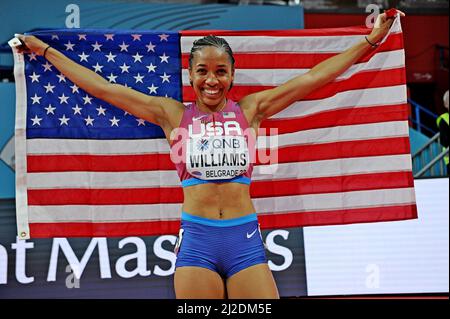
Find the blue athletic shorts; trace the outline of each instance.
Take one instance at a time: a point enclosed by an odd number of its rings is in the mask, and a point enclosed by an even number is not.
[[[267,263],[267,260],[256,214],[247,215],[239,218],[224,220],[217,220],[207,219],[182,212],[180,231],[176,246],[177,256],[176,267],[191,266],[206,268],[216,272],[223,278],[227,279],[236,273],[244,269],[257,264]]]

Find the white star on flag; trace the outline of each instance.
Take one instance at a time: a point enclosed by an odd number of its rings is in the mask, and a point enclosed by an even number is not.
[[[74,115],[76,114],[80,114],[81,116],[81,112],[82,108],[79,107],[77,103],[76,106],[72,108],[74,111]]]
[[[132,56],[134,59],[135,64],[137,61],[142,62],[141,59],[143,56],[141,55],[139,55],[138,51],[136,54]]]
[[[60,99],[60,104],[64,104],[62,103],[68,104],[67,100],[69,99],[69,96],[65,96],[63,92],[62,96],[57,97]]]
[[[156,86],[154,86],[153,82],[151,87],[147,87],[149,90],[149,94],[154,93],[156,94],[157,92],[158,87]]]
[[[53,107],[50,103],[47,108],[44,109],[47,111],[47,114],[54,114],[54,110],[57,108]]]
[[[32,124],[33,126],[37,124],[38,125],[40,126],[40,122],[42,119],[43,118],[38,118],[36,114],[35,117],[31,119],[33,122]]]
[[[94,48],[93,51],[100,51],[101,53],[101,48],[102,44],[99,44],[96,40],[95,44],[90,45]]]
[[[170,83],[169,77],[170,79],[171,75],[167,75],[164,71],[164,74],[161,76],[160,76],[162,79],[162,83],[166,82]]]
[[[92,104],[92,101],[91,103],[92,98],[91,98],[87,95],[81,99],[85,100],[84,101],[84,105],[88,104]]]
[[[56,40],[54,39],[59,40],[59,36],[57,35],[52,35],[51,38],[51,40]]]
[[[117,55],[113,55],[111,52],[107,55],[104,56],[106,56],[108,60],[106,61],[108,62],[112,61],[115,62],[114,58],[118,56]]]
[[[160,60],[161,58],[161,63],[164,62],[168,63],[168,60],[170,56],[166,56],[165,53],[165,51],[162,56],[159,56]]]
[[[73,48],[75,45],[76,44],[72,44],[69,39],[68,43],[64,44],[66,47],[66,51],[74,51]]]
[[[120,52],[124,51],[128,52],[128,49],[127,49],[129,45],[125,44],[124,40],[120,46],[119,44],[120,50]]]
[[[66,79],[64,75],[62,74],[58,74],[57,76],[59,79],[58,83],[62,82],[66,82]]]
[[[141,39],[142,35],[140,34],[131,34],[131,35],[133,39],[133,41],[141,41]]]
[[[86,122],[86,126],[90,126],[89,125],[93,126],[93,123],[94,119],[90,118],[89,114],[88,117],[84,119]]]
[[[148,73],[151,72],[156,72],[155,69],[156,71],[156,66],[151,63],[149,63],[151,64],[145,67],[148,69]]]
[[[31,79],[32,83],[34,82],[38,82],[39,84],[39,79],[40,75],[37,75],[34,71],[33,74],[29,76]]]
[[[60,126],[64,125],[68,125],[68,120],[69,122],[70,118],[66,118],[64,113],[62,118],[58,118],[60,121]]]
[[[80,62],[84,61],[88,62],[87,58],[90,56],[88,55],[83,52],[81,52],[83,53],[78,55],[80,58]]]
[[[98,108],[95,109],[98,111],[98,115],[97,113],[98,117],[100,115],[106,115],[105,113],[106,109],[101,106]]]
[[[73,84],[73,85],[69,87],[72,89],[72,93],[79,93],[79,90],[77,89],[79,89],[77,85]]]
[[[46,93],[50,92],[53,93],[54,93],[53,88],[54,90],[55,86],[51,85],[49,81],[48,84],[45,86],[43,87],[46,89]]]
[[[145,120],[138,118],[140,119],[136,119],[137,123],[138,121],[138,126],[145,126]]]
[[[122,71],[120,72],[122,73],[126,72],[129,73],[128,69],[131,67],[127,65],[126,66],[125,61],[122,66],[119,66],[119,69],[120,67]]]
[[[94,67],[93,65],[93,67],[95,71],[95,72],[99,72],[102,73],[102,69],[104,66],[98,64],[98,61]]]
[[[42,65],[44,68],[44,72],[50,71],[51,72],[52,63],[51,65],[47,60],[46,63]]]
[[[116,83],[116,78],[119,76],[115,76],[112,72],[109,76],[106,77],[109,79],[109,82],[113,82]]]
[[[109,119],[110,123],[111,121],[111,126],[117,126],[118,128],[118,123],[120,120],[121,119],[116,119],[114,115],[113,119]]]
[[[150,42],[147,46],[146,44],[147,50],[147,52],[151,52],[149,51],[155,52],[154,48],[157,47],[151,43],[153,42]]]
[[[87,40],[86,37],[88,35],[84,34],[78,34],[79,40]]]
[[[104,35],[106,38],[105,42],[106,41],[110,40],[114,41],[114,34],[105,34]]]
[[[169,35],[165,34],[161,34],[160,36],[159,34],[160,40],[161,41],[168,41],[168,39]]]
[[[36,92],[33,98],[32,96],[31,99],[33,100],[32,104],[40,104],[40,99],[43,97],[37,96]]]
[[[31,62],[33,60],[37,61],[36,54],[33,52],[28,55]]]
[[[139,83],[137,82],[143,83],[142,78],[143,80],[144,76],[141,76],[138,72],[137,76],[133,76],[135,79],[135,83]]]

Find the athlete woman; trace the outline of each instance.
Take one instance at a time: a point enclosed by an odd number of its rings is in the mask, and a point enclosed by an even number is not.
[[[189,78],[197,100],[188,106],[170,98],[149,96],[122,85],[110,83],[101,76],[71,60],[55,49],[33,36],[17,35],[28,49],[38,55],[42,55],[65,76],[88,93],[136,116],[161,126],[172,149],[181,142],[194,153],[185,156],[175,166],[182,182],[184,198],[179,238],[177,244],[177,258],[174,282],[176,298],[279,298],[277,287],[268,265],[254,207],[249,194],[249,187],[252,168],[248,155],[252,150],[244,142],[243,133],[248,127],[257,132],[262,121],[284,109],[339,76],[380,41],[387,33],[392,22],[384,13],[379,15],[371,34],[345,51],[318,64],[305,74],[298,76],[275,88],[248,95],[236,102],[227,99],[227,94],[232,86],[235,74],[233,53],[227,42],[221,38],[210,36],[195,41],[189,60]],[[208,165],[208,158],[202,158],[202,152],[210,142],[224,145],[219,161],[213,165]],[[187,136],[171,137],[171,133],[178,128],[186,129]]]

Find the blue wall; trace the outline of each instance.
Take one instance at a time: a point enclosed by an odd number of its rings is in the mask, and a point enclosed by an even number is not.
[[[79,0],[63,0],[59,1],[49,0],[32,1],[20,0],[2,0],[0,4],[0,43],[7,41],[16,33],[22,33],[35,28],[66,28],[66,17],[70,14],[65,12],[68,4],[75,3],[80,9],[80,28],[97,28],[163,30],[222,29],[237,30],[290,29],[304,29],[303,8],[299,6],[274,6],[246,5],[242,6],[221,4],[204,4],[200,5],[188,4],[153,4],[138,2],[130,2],[123,3],[116,1],[112,2]]]
[[[15,113],[15,88],[14,83],[0,83],[0,154],[5,145],[14,135]],[[13,169],[6,164],[10,158],[0,159],[0,198],[15,198],[15,175]]]

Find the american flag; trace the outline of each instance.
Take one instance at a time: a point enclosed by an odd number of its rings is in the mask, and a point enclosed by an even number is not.
[[[161,129],[89,95],[67,79],[46,60],[33,54],[15,55],[15,69],[17,89],[16,154],[18,235],[22,237],[47,237],[112,236],[173,234],[178,231],[183,195],[175,168],[170,160],[169,147]],[[278,164],[256,163],[252,179],[251,193],[262,228],[341,224],[399,220],[417,218],[411,163],[408,132],[404,52],[400,21],[396,19],[389,34],[378,48],[369,52],[333,82],[315,91],[263,123],[262,128],[276,128]],[[36,35],[74,60],[102,75],[111,82],[123,84],[150,95],[168,96],[184,102],[196,100],[188,79],[188,56],[194,40],[204,35],[213,34],[224,37],[235,51],[236,65],[235,83],[228,97],[237,101],[247,94],[276,86],[295,76],[305,73],[316,64],[348,48],[362,39],[371,30],[361,27],[333,29],[274,31],[236,31],[130,32],[87,30],[68,30],[40,32]],[[258,139],[258,150],[267,151],[266,137]]]

